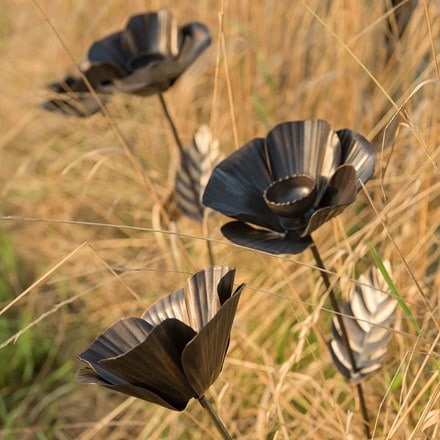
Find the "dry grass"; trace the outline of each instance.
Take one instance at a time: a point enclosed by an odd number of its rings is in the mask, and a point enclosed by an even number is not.
[[[0,246],[0,308],[11,305],[0,319],[1,343],[21,331],[21,337],[0,350],[1,365],[6,365],[0,401],[1,438],[16,439],[200,439],[215,436],[209,420],[195,401],[182,413],[175,413],[95,387],[80,386],[74,383],[75,355],[118,317],[140,315],[147,304],[181,286],[189,274],[208,265],[204,239],[212,237],[217,262],[237,267],[237,281],[249,284],[239,306],[225,368],[209,393],[227,427],[239,439],[362,439],[363,433],[355,389],[336,372],[326,347],[331,317],[320,278],[309,253],[281,259],[229,245],[218,231],[224,219],[218,214],[209,219],[207,235],[198,224],[181,217],[174,225],[176,231],[193,237],[154,232],[148,228],[167,229],[158,219],[155,197],[164,198],[170,189],[176,157],[172,136],[161,112],[159,99],[116,96],[108,107],[111,117],[142,163],[156,195],[143,184],[109,122],[102,114],[82,120],[42,112],[37,105],[46,97],[45,84],[60,77],[71,64],[70,55],[79,63],[93,40],[121,27],[128,16],[146,9],[170,8],[180,23],[197,19],[206,23],[213,33],[213,44],[166,95],[182,137],[188,142],[199,124],[209,123],[225,154],[255,136],[263,135],[277,122],[316,117],[327,119],[336,128],[350,127],[371,139],[381,140],[387,126],[384,146],[377,140],[374,147],[381,151],[375,176],[353,206],[314,234],[328,266],[340,280],[346,296],[359,272],[373,263],[368,246],[371,242],[393,266],[393,280],[424,331],[418,336],[401,310],[383,370],[364,381],[365,392],[374,423],[374,438],[440,438],[439,306],[440,302],[440,182],[439,178],[440,134],[440,78],[432,55],[440,50],[440,7],[437,1],[420,1],[407,30],[388,61],[383,36],[388,32],[383,1],[336,0],[332,2],[309,0],[303,2],[320,17],[328,29],[299,1],[244,0],[224,2],[223,33],[219,32],[220,0],[107,1],[89,0],[62,1],[36,0],[25,4],[14,0],[1,2],[0,49],[2,64],[2,97],[0,101]],[[71,53],[69,55],[37,7],[38,3]],[[407,114],[390,121],[404,101]],[[11,300],[37,281],[15,305]],[[434,37],[430,40],[428,20]]]

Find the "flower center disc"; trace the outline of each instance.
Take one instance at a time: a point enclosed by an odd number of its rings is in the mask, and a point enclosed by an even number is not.
[[[264,192],[263,196],[266,204],[275,214],[286,217],[294,217],[303,216],[314,204],[316,196],[316,187],[314,179],[311,176],[303,174],[297,174],[284,177],[270,184]]]

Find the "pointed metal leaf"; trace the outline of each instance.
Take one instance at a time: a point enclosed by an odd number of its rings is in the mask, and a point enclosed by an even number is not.
[[[353,351],[356,365],[358,371],[354,372],[350,360],[337,319],[333,318],[333,338],[328,345],[336,366],[343,375],[349,379],[356,382],[380,368],[382,359],[387,351],[387,346],[392,334],[390,327],[394,319],[397,302],[392,296],[379,290],[385,287],[384,282],[379,276],[379,269],[373,268],[369,271],[368,276],[362,275],[351,296],[349,303],[343,304],[341,309],[344,314],[343,319],[349,338],[350,346]],[[368,281],[372,284],[364,285]]]
[[[183,369],[191,385],[198,396],[202,396],[204,393],[217,378],[222,370],[224,360],[229,343],[231,329],[239,300],[245,285],[240,285],[231,298],[227,299],[215,316],[204,326],[193,340],[185,347],[182,358]]]
[[[206,125],[202,125],[195,133],[193,142],[185,147],[181,156],[179,166],[176,172],[175,181],[175,201],[182,212],[189,217],[200,222],[203,218],[203,212],[204,208],[201,201],[202,195],[210,176],[213,167],[219,162],[220,156],[219,144],[218,140],[212,138],[211,130]]]

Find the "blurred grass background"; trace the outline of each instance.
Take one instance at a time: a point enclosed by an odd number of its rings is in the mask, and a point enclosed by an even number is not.
[[[48,96],[44,85],[61,77],[72,67],[71,56],[79,63],[94,40],[122,28],[131,14],[168,7],[181,24],[198,20],[210,26],[214,43],[165,95],[183,140],[188,143],[199,124],[208,123],[225,154],[282,121],[312,118],[326,118],[335,129],[352,128],[372,140],[379,153],[375,178],[366,187],[372,206],[362,190],[355,204],[314,234],[328,267],[341,282],[341,297],[347,297],[359,273],[374,263],[368,245],[373,243],[382,258],[392,261],[393,280],[423,330],[419,336],[401,312],[383,370],[365,381],[365,391],[374,427],[374,438],[440,438],[439,328],[440,324],[439,226],[440,78],[435,56],[440,49],[440,3],[431,0],[419,1],[400,40],[388,1],[322,0],[228,0],[98,1],[0,0],[0,51],[3,78],[0,107],[0,308],[9,307],[0,318],[0,439],[200,439],[215,436],[210,421],[195,401],[182,413],[176,413],[102,389],[75,384],[76,355],[114,321],[123,316],[139,316],[148,304],[182,286],[189,274],[209,265],[204,240],[207,236],[224,242],[213,242],[216,263],[237,267],[237,281],[249,284],[240,303],[223,372],[208,393],[229,430],[239,439],[355,439],[364,436],[354,389],[335,370],[326,347],[331,319],[321,280],[309,253],[286,258],[271,257],[225,243],[218,229],[225,220],[218,214],[208,219],[206,229],[182,216],[172,224],[173,230],[199,238],[132,229],[128,226],[162,229],[154,194],[147,190],[124,153],[123,147],[103,114],[80,120],[40,111],[38,104]],[[108,107],[112,120],[140,159],[157,195],[164,200],[171,190],[177,157],[173,139],[157,97],[115,96]],[[396,110],[383,90],[406,112],[395,117]],[[18,302],[10,303],[26,289],[30,289]],[[70,225],[49,220],[75,221]],[[319,15],[326,28],[308,9]]]

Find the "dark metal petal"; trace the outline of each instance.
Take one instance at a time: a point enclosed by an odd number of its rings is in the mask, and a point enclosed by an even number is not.
[[[204,326],[193,340],[188,343],[183,352],[182,359],[183,368],[187,377],[197,396],[202,396],[204,393],[217,378],[222,370],[224,360],[229,343],[231,329],[241,293],[246,285],[242,284],[237,289],[231,298],[227,299],[216,315]]]
[[[98,363],[102,360],[120,355],[129,351],[144,341],[152,329],[152,326],[139,318],[124,318],[113,324],[101,335],[85,350],[78,355],[79,359],[88,363],[105,382],[116,384],[124,382],[124,379],[111,373]]]
[[[231,241],[239,245],[247,247],[272,254],[299,254],[309,247],[312,243],[310,237],[301,237],[292,231],[287,234],[281,234],[267,230],[256,229],[245,223],[241,222],[230,222],[222,226],[221,230],[224,236]]]
[[[185,295],[185,304],[187,309],[191,327],[198,332],[213,319],[221,308],[221,304],[218,289],[221,282],[224,277],[232,273],[232,278],[236,270],[228,267],[219,266],[215,267],[210,267],[195,274],[189,279],[184,289]],[[228,282],[222,284],[222,299],[232,294],[232,283]],[[226,287],[231,287],[230,292],[225,292]]]
[[[354,167],[350,165],[341,165],[336,171],[330,181],[326,192],[321,202],[321,206],[324,206],[313,213],[304,231],[301,235],[304,237],[309,235],[323,224],[338,215],[349,205],[355,201],[357,193],[356,174]]]
[[[153,325],[157,325],[164,320],[168,318],[175,318],[183,322],[196,331],[198,331],[212,319],[221,307],[221,303],[231,296],[232,292],[232,286],[235,270],[231,268],[218,266],[208,268],[198,272],[191,277],[187,282],[185,287],[170,295],[156,302],[143,313],[142,318]]]
[[[150,390],[166,401],[181,402],[182,404],[195,395],[183,372],[181,362],[181,357],[183,350],[187,344],[196,334],[193,330],[182,322],[175,319],[168,319],[154,327],[145,340],[130,350],[120,355],[97,362],[99,366],[129,383]],[[141,319],[148,327],[147,323]]]
[[[157,325],[167,319],[175,318],[189,325],[189,319],[185,303],[184,288],[182,288],[172,294],[160,299],[154,303],[148,308],[146,309],[141,318],[143,319],[152,325]]]
[[[120,355],[132,349],[144,341],[151,331],[153,327],[140,318],[123,318],[113,324],[108,328],[85,350],[79,356],[80,360],[85,360],[89,362],[94,363],[107,358]]]
[[[44,110],[65,115],[66,116],[87,117],[99,112],[101,108],[94,97],[91,95],[83,95],[72,98],[67,98],[54,99],[41,103],[39,107]],[[103,104],[109,99],[101,97],[100,98]]]
[[[199,22],[194,22],[184,26],[181,30],[183,41],[177,60],[178,65],[182,71],[186,70],[195,60],[211,43],[211,38],[209,30],[205,25]]]
[[[117,32],[95,42],[91,46],[88,53],[88,60],[93,63],[100,63],[112,65],[127,73],[126,67],[127,61],[127,54],[123,50],[121,46],[121,32]]]
[[[124,382],[116,385],[105,382],[91,367],[86,366],[79,370],[76,375],[76,380],[82,384],[91,384],[100,385],[123,394],[135,397],[149,402],[154,403],[172,410],[182,411],[186,407],[187,402],[166,401],[156,394],[147,389]]]
[[[113,65],[102,63],[91,64],[88,62],[84,62],[79,66],[91,87],[98,93],[101,104],[97,101],[96,97],[91,94],[87,84],[82,77],[77,77],[67,76],[61,81],[52,83],[48,87],[55,92],[62,96],[45,102],[40,105],[44,110],[61,113],[65,115],[71,115],[79,117],[87,117],[101,110],[101,105],[107,104],[108,98],[102,95],[102,86],[115,79],[120,78],[123,72]]]
[[[298,121],[282,123],[273,128],[268,134],[266,142],[267,153],[273,180],[281,179],[287,176],[298,174],[308,174],[317,181],[318,194],[317,199],[319,200],[326,188],[326,184],[340,163],[341,147],[338,137],[325,120],[314,120]]]
[[[130,18],[125,29],[121,34],[121,46],[123,50],[130,57],[127,61],[127,68],[131,71],[147,65],[152,61],[159,60],[169,57],[173,57],[177,56],[179,48],[179,34],[177,25],[171,14],[168,10],[160,10],[160,11],[136,15]]]
[[[264,139],[258,138],[252,140],[237,150],[216,166],[207,185],[203,197],[203,204],[228,216],[244,222],[249,222],[281,232],[283,231],[277,216],[271,212],[264,201],[263,196],[264,191],[272,181],[267,166],[264,143]]]
[[[374,174],[376,154],[370,143],[360,134],[348,129],[337,130],[337,134],[340,140],[342,148],[342,159],[341,163],[350,164],[356,169],[357,180],[361,180],[365,184]]]

